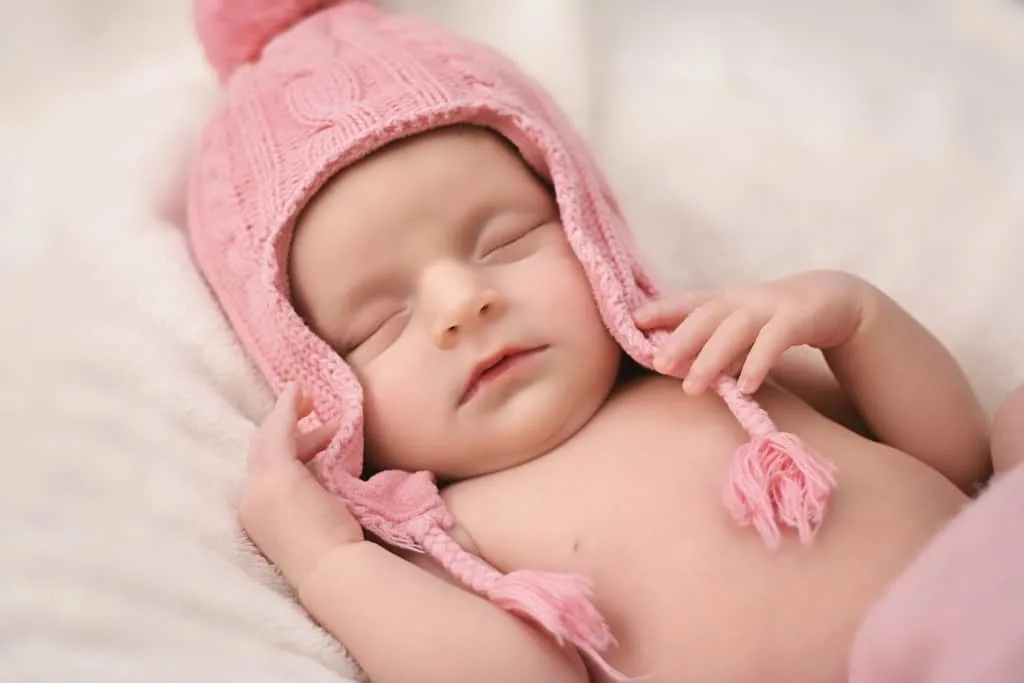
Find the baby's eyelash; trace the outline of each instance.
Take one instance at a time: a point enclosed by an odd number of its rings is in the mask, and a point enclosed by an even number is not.
[[[481,255],[487,255],[510,245],[527,236],[534,230],[544,224],[542,223],[526,223],[516,226],[514,230],[503,230],[491,239],[486,238],[482,240],[483,244],[481,251]]]
[[[403,309],[394,311],[387,315],[379,319],[366,329],[357,334],[353,335],[352,342],[345,344],[346,353],[350,353],[369,341],[377,335],[387,326],[395,322],[398,317],[403,315],[407,312]]]

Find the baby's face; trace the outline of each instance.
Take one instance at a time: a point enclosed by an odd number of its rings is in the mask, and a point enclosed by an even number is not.
[[[375,468],[433,471],[442,480],[458,480],[504,469],[540,456],[569,437],[595,413],[614,385],[621,352],[603,325],[582,268],[567,243],[553,198],[513,151],[492,133],[466,126],[431,132],[387,147],[337,176],[317,195],[299,220],[291,252],[290,275],[294,303],[311,327],[345,357],[364,386],[367,457]]]

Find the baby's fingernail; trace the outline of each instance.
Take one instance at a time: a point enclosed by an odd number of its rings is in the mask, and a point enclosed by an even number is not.
[[[698,392],[700,387],[700,382],[699,378],[693,377],[688,376],[683,383],[683,388],[686,393],[694,394]]]
[[[738,380],[737,385],[739,391],[745,394],[749,394],[753,392],[754,388],[754,383],[750,378],[742,377]]]

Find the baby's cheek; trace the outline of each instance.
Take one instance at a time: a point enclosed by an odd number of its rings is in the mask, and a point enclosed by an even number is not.
[[[533,264],[521,274],[522,286],[533,294],[532,300],[547,311],[578,317],[597,310],[591,289],[582,268],[567,246],[562,248],[554,248],[539,256]]]
[[[368,449],[372,449],[383,464],[406,469],[418,465],[413,462],[404,462],[415,457],[418,444],[422,444],[429,436],[430,427],[440,422],[437,412],[440,402],[429,395],[432,388],[436,389],[436,383],[423,375],[425,370],[417,370],[415,366],[394,364],[387,367],[376,367],[366,372],[361,378],[364,395],[364,428]]]

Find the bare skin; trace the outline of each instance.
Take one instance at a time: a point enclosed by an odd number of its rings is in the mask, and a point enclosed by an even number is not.
[[[996,474],[1000,474],[1020,464],[1024,457],[1024,385],[1011,392],[1000,408],[994,420],[992,432],[992,458]]]
[[[596,580],[599,606],[610,620],[621,647],[609,657],[612,664],[630,674],[650,674],[654,682],[698,681],[823,683],[843,680],[846,652],[860,617],[925,542],[957,512],[967,497],[936,471],[896,450],[867,440],[826,419],[797,398],[772,387],[758,396],[783,428],[798,433],[837,464],[842,482],[829,510],[828,522],[811,548],[792,540],[772,554],[749,529],[739,529],[728,517],[719,500],[731,452],[745,440],[732,417],[714,396],[687,397],[674,379],[649,376],[618,392],[576,437],[543,458],[511,470],[454,485],[445,492],[447,501],[483,556],[505,570],[538,568],[581,573]]]
[[[296,308],[349,362],[365,387],[367,455],[379,467],[432,471],[449,483],[443,494],[458,522],[456,540],[499,568],[580,572],[595,581],[596,600],[620,645],[607,656],[613,666],[654,683],[840,683],[854,629],[862,615],[926,541],[969,500],[965,492],[988,475],[987,425],[965,379],[947,351],[902,309],[875,288],[846,273],[810,273],[774,282],[665,299],[636,314],[639,326],[675,329],[657,361],[661,372],[618,383],[621,353],[601,322],[581,267],[568,249],[552,197],[509,148],[481,130],[456,129],[429,134],[383,151],[342,174],[319,194],[299,222],[290,265]],[[290,388],[256,434],[240,511],[244,528],[293,585],[309,612],[347,647],[375,682],[600,681],[571,648],[560,647],[522,621],[454,584],[418,555],[413,564],[368,542],[342,503],[323,492],[304,466],[329,436],[330,427],[300,436],[295,425],[309,405]],[[720,501],[727,465],[746,435],[707,385],[720,373],[735,370],[783,430],[794,432],[838,465],[839,486],[815,545],[804,547],[791,539],[771,553],[752,529],[735,526]],[[529,346],[531,353],[478,385],[473,371],[495,348]]]

